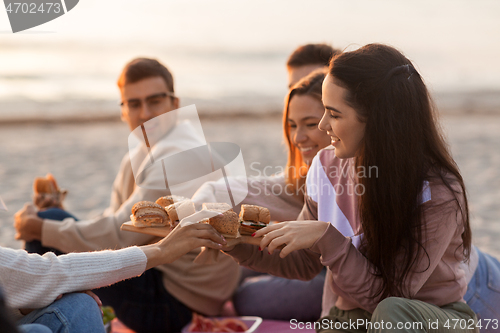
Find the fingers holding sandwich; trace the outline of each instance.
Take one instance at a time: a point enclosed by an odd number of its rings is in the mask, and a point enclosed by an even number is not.
[[[283,258],[295,250],[308,249],[323,235],[329,224],[321,221],[293,221],[291,222],[284,222],[272,225],[262,229],[256,232],[254,237],[263,237],[259,247],[262,249],[268,248],[269,253],[273,253],[274,250],[280,247],[283,247],[280,253],[280,257]]]
[[[148,259],[147,265],[147,269],[163,264],[171,263],[190,251],[200,247],[206,247],[216,249],[220,249],[226,244],[226,240],[213,228],[209,224],[194,223],[187,225],[179,225],[175,228],[163,239],[158,243],[142,247]]]
[[[210,247],[211,248],[220,249],[222,245],[226,244],[225,238],[210,225],[201,223],[194,223],[187,225],[180,225],[173,229],[172,232],[163,240],[166,241],[175,242],[177,245],[182,246],[186,243],[186,248]]]
[[[267,249],[268,252],[272,254],[275,249],[282,247],[287,244],[287,238],[288,240],[287,234],[286,223],[278,223],[276,224],[270,225],[259,230],[254,233],[253,237],[262,237],[262,239],[259,246],[261,250]]]

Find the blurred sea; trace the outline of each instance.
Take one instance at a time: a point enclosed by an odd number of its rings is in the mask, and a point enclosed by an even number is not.
[[[83,0],[73,10],[62,17],[39,27],[16,34],[11,33],[6,13],[0,10],[0,121],[8,120],[116,117],[119,111],[115,81],[123,65],[135,56],[157,57],[173,71],[177,90],[183,105],[195,103],[201,114],[280,113],[286,89],[286,75],[285,64],[287,57],[296,46],[310,42],[325,42],[342,49],[352,49],[370,42],[388,43],[399,48],[414,62],[431,89],[442,112],[467,113],[500,113],[500,1],[448,1],[442,0],[413,2],[389,0],[376,1],[364,0],[345,1],[317,0],[309,1],[185,0],[109,1]]]

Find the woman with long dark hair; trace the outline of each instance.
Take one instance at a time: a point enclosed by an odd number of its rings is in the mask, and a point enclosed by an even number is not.
[[[308,279],[318,273],[323,265],[328,268],[324,292],[323,311],[332,321],[320,321],[320,330],[359,332],[386,331],[396,330],[398,323],[422,323],[423,329],[414,328],[406,331],[427,331],[429,323],[438,321],[439,328],[445,331],[464,332],[476,331],[475,314],[462,299],[468,286],[462,265],[469,257],[471,238],[467,200],[464,182],[439,130],[430,98],[424,82],[410,61],[394,48],[378,44],[370,44],[355,51],[342,53],[332,59],[329,72],[323,83],[323,101],[325,112],[319,125],[331,138],[332,146],[321,151],[314,159],[307,175],[305,205],[297,221],[272,225],[257,232],[255,237],[264,236],[259,249],[268,248],[270,255],[244,244],[225,250],[242,264],[251,268],[290,278]],[[362,319],[356,330],[343,330],[342,323],[349,323],[353,318]],[[462,322],[462,326],[453,328],[453,318]],[[279,246],[284,246],[280,252],[273,253]],[[446,330],[446,318],[452,329]],[[388,325],[381,328],[382,321]]]

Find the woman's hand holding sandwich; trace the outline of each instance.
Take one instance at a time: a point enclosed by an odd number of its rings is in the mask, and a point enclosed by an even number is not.
[[[157,243],[140,247],[148,257],[146,270],[159,265],[173,262],[183,255],[196,248],[203,247],[213,248],[219,250],[226,244],[226,240],[210,225],[201,223],[195,223],[187,225],[178,225],[163,239]]]
[[[284,246],[279,257],[284,258],[293,251],[297,250],[310,248],[324,233],[329,224],[321,221],[291,221],[289,222],[283,222],[270,225],[255,232],[254,237],[264,237],[260,243],[260,249],[268,248],[269,253],[273,253],[273,251],[281,246]]]

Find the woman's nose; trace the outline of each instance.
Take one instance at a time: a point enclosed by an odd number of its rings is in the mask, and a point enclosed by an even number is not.
[[[327,131],[327,130],[331,129],[331,127],[328,121],[328,117],[329,117],[326,112],[325,112],[318,125],[318,128],[323,131]]]
[[[297,143],[301,143],[307,141],[308,136],[307,135],[303,129],[299,128],[297,128],[297,129],[294,136],[294,141],[297,145]]]

